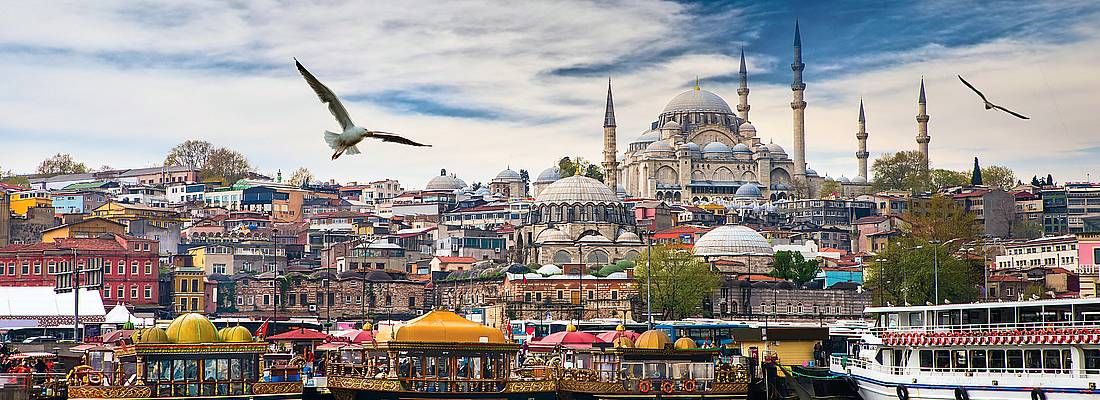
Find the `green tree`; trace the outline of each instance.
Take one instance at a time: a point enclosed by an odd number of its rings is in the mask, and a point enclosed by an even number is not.
[[[929,172],[932,188],[935,189],[940,189],[948,187],[964,186],[970,182],[968,174],[956,171],[944,169],[933,169]]]
[[[1009,190],[1013,188],[1017,182],[1014,172],[1009,168],[1002,166],[993,165],[981,169],[981,181],[987,186],[1004,190]]]
[[[300,167],[294,171],[289,179],[289,183],[294,186],[301,187],[309,183],[315,179],[315,178],[311,171],[304,167]]]
[[[1032,186],[1036,187],[1040,187],[1044,184],[1038,179],[1037,175],[1033,175],[1033,177],[1030,183]]]
[[[928,202],[926,207],[913,208],[902,217],[909,223],[908,235],[920,240],[945,242],[956,239],[952,245],[957,246],[975,239],[980,235],[981,228],[976,221],[974,215],[967,212],[950,198],[945,196],[935,195]]]
[[[925,165],[925,160],[922,154],[917,151],[903,151],[898,153],[886,154],[875,159],[872,166],[874,178],[873,189],[878,191],[887,190],[902,190],[912,192],[921,192],[929,190],[929,173]]]
[[[564,157],[559,160],[558,165],[561,177],[575,176],[578,170],[582,171],[584,176],[602,181],[603,181],[603,170],[597,165],[593,164],[582,158],[572,159],[569,157]]]
[[[833,180],[826,180],[822,185],[819,193],[821,198],[826,198],[834,195],[838,195],[842,194],[842,190],[841,186],[837,181]]]
[[[812,280],[816,277],[820,270],[816,259],[806,260],[801,252],[793,251],[778,251],[775,255],[775,260],[773,264],[773,269],[770,273],[771,276],[792,281],[800,286]]]
[[[164,166],[182,166],[194,170],[201,170],[205,168],[211,154],[215,149],[213,145],[209,142],[200,140],[187,140],[172,148],[169,152],[164,162]]]
[[[899,305],[907,303],[917,305],[933,302],[936,264],[938,264],[940,302],[947,300],[953,303],[971,302],[977,298],[977,275],[969,262],[955,256],[955,252],[949,246],[935,245],[925,241],[910,237],[905,237],[893,241],[883,250],[876,255],[876,260],[864,266],[865,284],[872,292],[877,305],[888,303]]]
[[[28,179],[24,177],[15,175],[12,171],[8,170],[0,169],[0,182],[13,185],[21,186],[26,188],[30,188],[30,183]]]
[[[228,185],[247,175],[253,169],[244,154],[225,148],[218,148],[211,151],[200,173],[204,180],[219,180]]]
[[[70,154],[65,154],[59,153],[41,162],[36,169],[37,174],[49,174],[53,175],[62,174],[86,173],[90,171],[88,167],[83,163],[75,161]]]
[[[970,181],[971,185],[978,186],[983,185],[982,171],[979,165],[978,157],[974,157],[974,164],[973,169],[971,173]]]
[[[1040,283],[1032,283],[1022,292],[1022,296],[1024,300],[1028,300],[1034,298],[1041,299],[1050,297],[1046,292],[1048,291],[1047,287]]]
[[[1039,223],[1035,221],[1020,221],[1012,224],[1010,233],[1013,239],[1035,239],[1041,237],[1043,234],[1043,226]]]
[[[653,312],[661,314],[664,319],[676,319],[693,316],[702,315],[702,306],[705,299],[709,298],[719,286],[720,278],[709,266],[688,252],[664,246],[655,246],[652,250],[652,264],[648,265],[641,263],[635,269],[635,280],[644,299],[647,283],[647,275],[651,266],[650,286]],[[647,255],[643,254],[638,260],[644,260]]]

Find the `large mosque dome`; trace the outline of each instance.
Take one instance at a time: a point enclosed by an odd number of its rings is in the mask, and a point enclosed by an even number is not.
[[[774,250],[765,238],[753,229],[738,225],[722,225],[699,237],[694,246],[694,254],[698,256],[728,256],[751,255],[774,255]]]
[[[605,184],[595,179],[578,175],[562,178],[551,184],[541,191],[535,199],[535,203],[621,203],[616,193]]]
[[[432,191],[452,191],[464,188],[467,185],[463,181],[454,176],[446,174],[446,170],[441,170],[441,174],[432,178],[425,186],[425,190]]]
[[[704,112],[715,112],[729,114],[734,113],[724,99],[712,92],[696,88],[683,92],[676,96],[667,104],[662,113]]]

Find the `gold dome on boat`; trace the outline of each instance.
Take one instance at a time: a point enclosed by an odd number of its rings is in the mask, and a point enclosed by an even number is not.
[[[635,342],[635,347],[641,349],[662,349],[672,342],[671,341],[667,334],[663,331],[659,330],[648,330],[640,335]]]
[[[166,332],[169,340],[173,343],[184,343],[188,344],[197,343],[214,343],[219,342],[218,332],[214,325],[203,315],[195,313],[187,313],[178,317],[171,322]]]

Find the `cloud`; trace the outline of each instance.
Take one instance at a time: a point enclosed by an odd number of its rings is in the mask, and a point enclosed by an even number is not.
[[[442,167],[457,173],[468,182],[486,181],[507,165],[537,173],[563,155],[600,159],[605,77],[613,74],[620,149],[645,129],[667,101],[701,75],[704,87],[736,102],[737,49],[748,47],[753,121],[762,137],[790,146],[790,21],[801,14],[807,62],[807,140],[809,164],[821,173],[855,175],[855,119],[859,96],[867,100],[870,151],[875,155],[914,147],[916,86],[921,74],[928,79],[933,164],[960,169],[976,154],[987,164],[1005,164],[1026,175],[1051,171],[1057,176],[1081,176],[1098,165],[1092,149],[1099,82],[1092,72],[1100,33],[1086,23],[1097,7],[1087,4],[1026,4],[995,12],[936,1],[901,8],[811,4],[739,6],[651,1],[607,2],[528,2],[507,7],[476,2],[276,3],[256,1],[243,3],[191,2],[179,4],[112,2],[10,4],[0,18],[0,73],[7,78],[0,99],[1,168],[27,172],[50,153],[67,152],[90,164],[135,167],[157,164],[172,145],[189,138],[202,138],[243,152],[265,173],[308,166],[316,176],[346,181],[394,177],[410,188],[420,187]],[[294,56],[344,99],[355,121],[369,127],[399,132],[435,146],[426,150],[372,142],[362,155],[331,162],[320,132],[337,126],[291,65]],[[1034,117],[1024,123],[984,110],[954,79],[956,72],[965,75],[997,100]],[[1063,163],[1068,154],[1076,154],[1081,162]]]

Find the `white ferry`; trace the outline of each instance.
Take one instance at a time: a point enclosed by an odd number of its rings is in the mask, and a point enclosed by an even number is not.
[[[850,376],[863,400],[897,399],[904,400],[930,399],[983,400],[1025,399],[1030,400],[1100,399],[1100,299],[1048,300],[893,307],[868,307],[865,312],[874,320],[874,326],[853,355],[829,357],[832,373]]]

